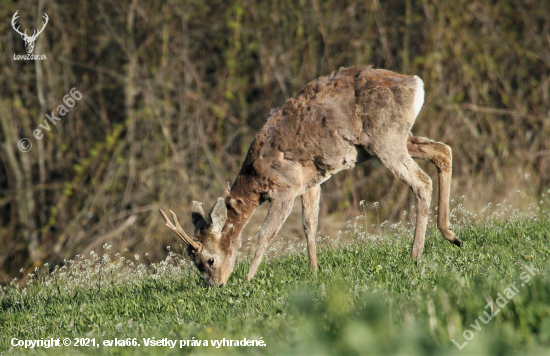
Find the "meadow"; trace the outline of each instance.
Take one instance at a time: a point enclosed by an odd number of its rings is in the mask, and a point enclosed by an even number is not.
[[[41,266],[28,275],[25,284],[15,280],[1,288],[0,339],[0,354],[10,355],[28,353],[24,346],[12,346],[18,340],[71,339],[70,347],[33,348],[34,354],[106,354],[111,355],[158,354],[272,354],[359,355],[363,354],[482,355],[545,354],[550,351],[550,282],[548,278],[550,255],[550,213],[546,207],[532,205],[523,211],[504,205],[490,205],[477,215],[463,209],[461,203],[452,212],[452,225],[464,242],[464,247],[459,249],[445,241],[433,227],[428,233],[424,255],[420,261],[411,262],[409,258],[413,229],[410,223],[369,222],[368,206],[362,203],[366,213],[349,222],[347,229],[336,238],[320,238],[319,269],[317,273],[309,271],[303,244],[290,244],[271,253],[250,285],[244,281],[249,260],[242,257],[227,285],[222,288],[206,288],[197,272],[180,254],[170,251],[167,259],[151,264],[147,256],[111,254],[109,244],[87,256],[78,256],[60,266]],[[266,346],[213,346],[213,341],[252,339]],[[163,341],[176,340],[176,346],[144,346],[147,340]],[[115,346],[115,337],[118,343],[128,340],[129,346]],[[97,346],[74,346],[76,338],[81,343]],[[429,226],[434,227],[434,212]]]

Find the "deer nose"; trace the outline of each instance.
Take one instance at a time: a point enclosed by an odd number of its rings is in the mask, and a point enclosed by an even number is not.
[[[205,281],[205,284],[209,287],[220,287],[225,285],[225,283],[222,283],[214,281],[211,279],[207,280],[209,281]]]
[[[204,280],[206,285],[209,287],[213,287],[216,286],[220,287],[225,285],[226,283],[226,281],[222,281],[222,279],[213,277],[209,277],[205,276]]]

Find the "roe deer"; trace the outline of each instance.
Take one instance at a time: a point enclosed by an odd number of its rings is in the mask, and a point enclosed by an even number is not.
[[[446,239],[460,247],[462,242],[451,230],[449,223],[449,202],[452,162],[451,149],[448,145],[425,138],[412,136],[411,129],[424,101],[423,81],[417,76],[408,76],[367,66],[341,68],[338,72],[311,82],[280,108],[272,110],[266,123],[252,142],[239,174],[231,187],[227,189],[224,198],[219,198],[209,214],[205,215],[201,203],[193,202],[192,220],[195,227],[194,238],[190,238],[179,225],[173,212],[175,226],[161,209],[168,227],[188,244],[188,252],[207,285],[224,285],[233,271],[237,252],[241,245],[241,232],[256,208],[266,200],[272,202],[268,214],[259,232],[257,246],[247,277],[249,282],[256,274],[266,248],[278,231],[291,211],[296,196],[302,195],[303,223],[306,237],[310,269],[317,269],[316,242],[320,195],[320,185],[334,174],[375,157],[411,188],[418,200],[416,225],[411,258],[418,258],[423,250],[428,215],[432,192],[432,180],[411,158],[418,158],[432,162],[438,168],[439,182],[438,228]]]

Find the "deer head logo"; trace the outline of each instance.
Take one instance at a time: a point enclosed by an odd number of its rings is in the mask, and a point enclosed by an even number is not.
[[[18,17],[18,11],[16,11],[16,12],[13,16],[11,22],[12,26],[17,33],[21,35],[21,36],[25,42],[25,45],[27,53],[31,54],[32,53],[34,48],[35,42],[39,34],[42,33],[47,24],[49,19],[46,13],[44,15],[45,22],[43,22],[43,26],[42,29],[37,32],[34,29],[32,36],[29,36],[26,34],[27,30],[24,32],[19,31],[19,27],[18,25],[16,29],[16,20]]]

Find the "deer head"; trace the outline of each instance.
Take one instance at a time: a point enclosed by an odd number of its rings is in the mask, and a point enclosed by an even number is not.
[[[20,31],[19,30],[19,25],[16,29],[16,20],[18,17],[18,11],[16,11],[16,12],[13,16],[11,22],[12,26],[17,33],[21,35],[21,36],[25,42],[25,45],[27,53],[32,53],[34,48],[35,42],[39,34],[42,33],[45,28],[47,24],[49,19],[46,13],[44,15],[45,22],[43,22],[43,26],[42,29],[37,32],[34,30],[32,35],[28,36],[26,33],[26,29],[24,33]]]
[[[220,197],[211,211],[207,216],[202,209],[203,204],[195,201],[193,202],[192,219],[195,229],[194,237],[190,238],[183,230],[179,224],[175,213],[171,211],[175,224],[172,223],[164,211],[159,209],[162,215],[166,221],[166,225],[180,237],[188,245],[188,253],[195,265],[201,273],[207,286],[220,285],[224,285],[229,277],[234,267],[235,257],[234,253],[229,249],[221,245],[222,231],[225,225],[227,218],[227,212],[225,199]]]

